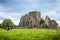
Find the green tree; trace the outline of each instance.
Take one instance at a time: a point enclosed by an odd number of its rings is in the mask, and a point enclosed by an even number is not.
[[[2,24],[3,29],[4,28],[9,27],[14,27],[14,23],[9,19],[5,19]]]
[[[0,29],[2,27],[0,23]]]

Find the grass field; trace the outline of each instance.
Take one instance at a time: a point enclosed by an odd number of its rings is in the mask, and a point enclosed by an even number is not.
[[[9,31],[8,31],[4,29],[0,29],[0,40],[60,40],[60,30],[50,29],[13,29]]]

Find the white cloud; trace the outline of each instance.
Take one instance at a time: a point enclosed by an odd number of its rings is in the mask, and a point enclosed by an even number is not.
[[[4,15],[4,12],[0,12],[0,16]]]
[[[49,10],[51,11],[46,11],[46,14],[44,15],[47,15],[51,17],[52,16],[53,17],[57,17],[58,15],[56,11],[54,10]]]
[[[3,21],[4,20],[0,20],[0,25]]]
[[[20,19],[16,20],[11,20],[15,23],[13,24],[19,25]]]
[[[14,23],[14,24],[18,25],[21,17],[23,14],[21,13],[12,13],[0,12],[0,17],[7,19],[11,19]],[[4,20],[0,20],[0,23],[4,22],[2,21]]]
[[[57,22],[60,27],[60,21],[57,21]]]
[[[14,23],[14,24],[18,25],[20,20],[21,16],[25,14],[19,13],[15,12],[17,13],[13,12],[5,12],[5,11],[10,9],[5,9],[0,3],[0,18],[4,18],[1,20],[0,21],[0,25],[2,23],[4,19],[11,19]]]
[[[52,10],[45,12],[45,15],[47,15],[53,19],[57,20],[57,18],[59,18],[60,16],[59,12],[58,14],[55,10]]]

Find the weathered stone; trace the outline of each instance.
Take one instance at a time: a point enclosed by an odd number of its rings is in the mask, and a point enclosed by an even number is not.
[[[49,28],[51,19],[47,16],[45,18],[45,24],[47,28]]]
[[[40,12],[36,11],[32,11],[34,12],[29,12],[29,15],[33,17],[36,21],[40,21],[41,16]]]
[[[45,24],[47,28],[57,28],[58,27],[58,23],[54,20],[51,20],[47,15],[45,19]]]
[[[40,12],[34,11],[33,12],[29,12],[29,14],[24,15],[26,16],[22,16],[22,18],[21,18],[19,26],[24,27],[34,28],[35,27],[39,25],[37,25],[40,20]]]
[[[46,24],[44,22],[41,26],[41,28],[47,28]]]
[[[41,15],[40,12],[36,11],[31,11],[33,12],[30,12],[27,14],[21,17],[19,25],[20,27],[31,28],[58,28],[58,24],[55,20],[51,20],[48,16],[45,17],[45,21],[42,17],[41,19]]]
[[[40,25],[41,25],[45,22],[44,19],[41,18],[40,21]]]
[[[51,20],[50,27],[48,28],[56,28],[57,29],[58,28],[58,24],[55,20]]]

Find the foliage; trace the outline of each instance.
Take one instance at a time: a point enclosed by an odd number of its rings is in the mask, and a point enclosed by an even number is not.
[[[0,29],[2,27],[0,23]]]
[[[2,24],[2,26],[3,28],[8,27],[13,27],[14,25],[14,23],[9,19],[5,19]]]
[[[3,30],[5,29],[0,29],[0,40],[60,40],[60,30],[50,29],[13,29],[9,31]]]

